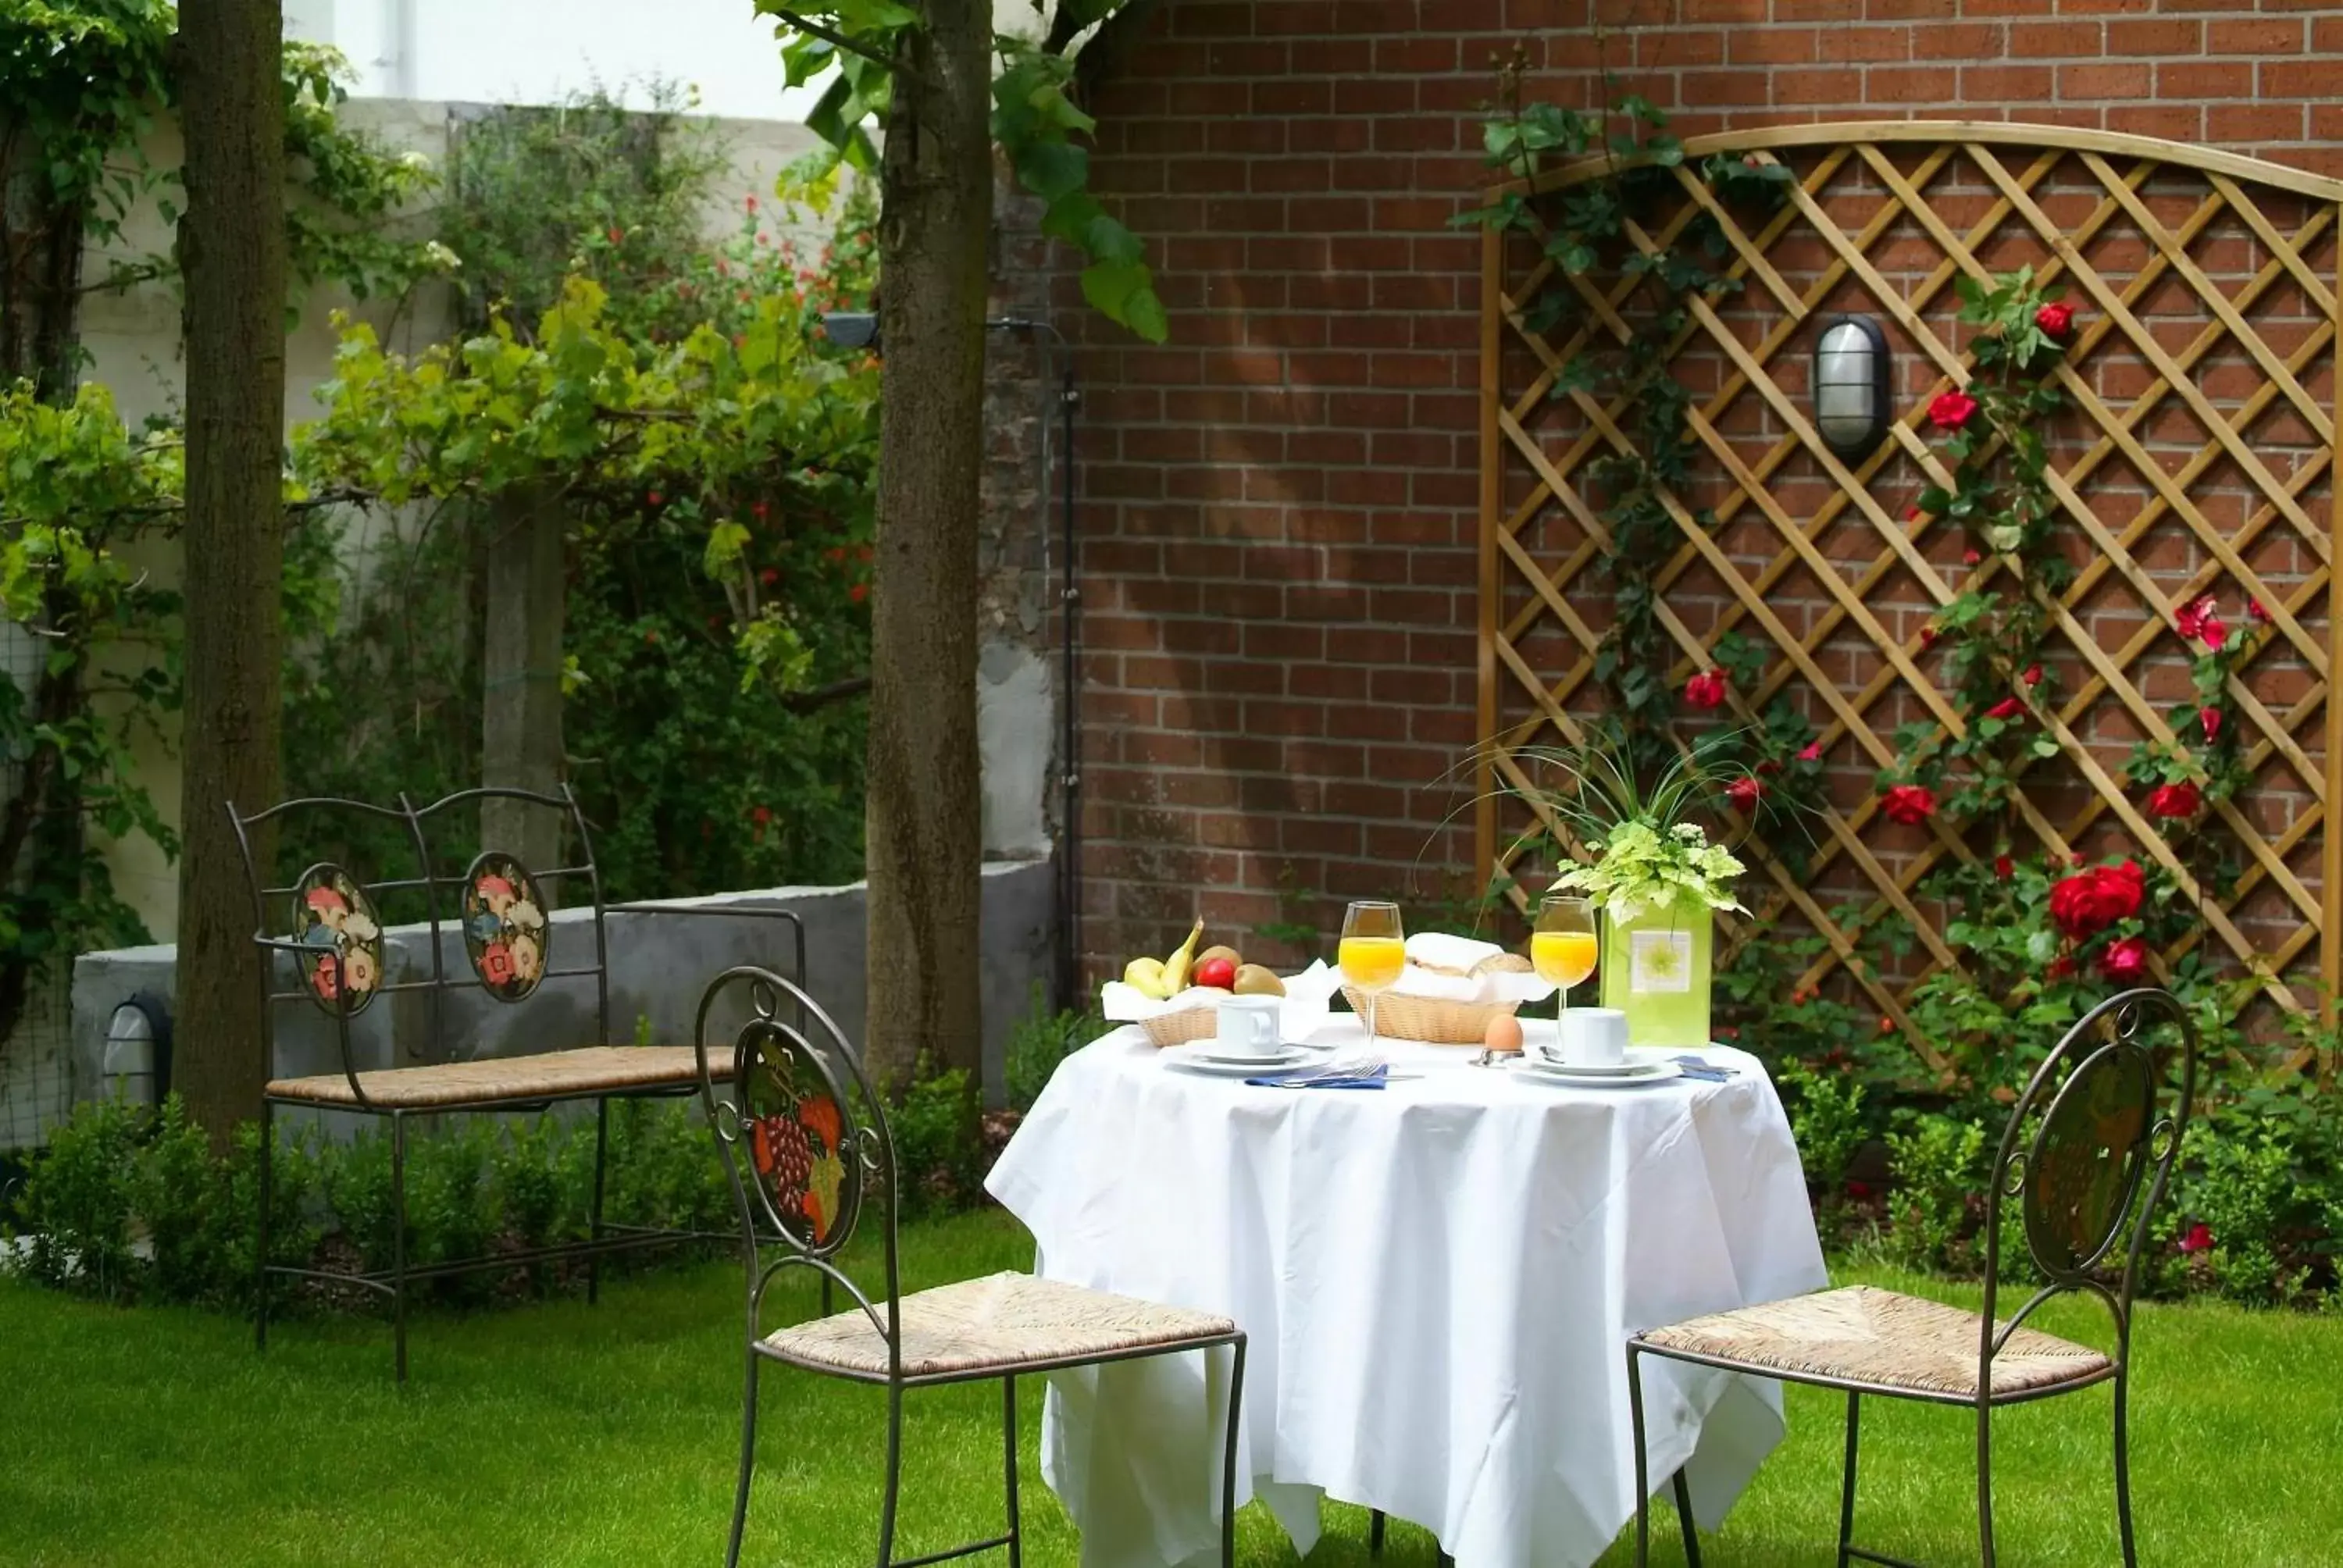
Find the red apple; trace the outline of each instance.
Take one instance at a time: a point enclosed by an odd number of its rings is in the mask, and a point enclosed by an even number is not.
[[[1214,957],[1198,963],[1191,974],[1191,981],[1193,985],[1228,989],[1232,987],[1237,966],[1225,957]]]

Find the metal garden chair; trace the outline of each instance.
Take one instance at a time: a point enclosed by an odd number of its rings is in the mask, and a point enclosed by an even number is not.
[[[1871,1287],[1844,1288],[1691,1320],[1635,1335],[1625,1348],[1637,1465],[1636,1564],[1646,1562],[1650,1505],[1639,1360],[1650,1355],[1845,1391],[1847,1398],[1838,1564],[1860,1561],[1912,1568],[1901,1560],[1853,1545],[1861,1399],[1865,1393],[1969,1408],[1976,1420],[1977,1507],[1984,1568],[1994,1566],[1991,1421],[1996,1409],[2114,1382],[2114,1473],[2124,1563],[2136,1563],[2129,1492],[2127,1422],[2133,1298],[2151,1218],[2176,1163],[2193,1098],[2197,1041],[2185,1010],[2167,990],[2139,988],[2104,1000],[2076,1023],[2030,1079],[2009,1117],[1985,1197],[1986,1292],[1979,1313]],[[2022,1326],[2042,1303],[2069,1292],[2093,1295],[2109,1310],[2116,1343],[2110,1353]],[[2026,1251],[2044,1283],[2006,1322],[1997,1321],[2004,1202],[2017,1201]]]
[[[747,1288],[746,1377],[740,1464],[726,1563],[739,1563],[754,1467],[759,1370],[767,1361],[885,1388],[889,1403],[886,1473],[877,1561],[880,1568],[911,1568],[1004,1547],[1012,1568],[1022,1562],[1018,1505],[1017,1376],[1228,1346],[1233,1354],[1222,1477],[1223,1565],[1233,1568],[1237,1440],[1246,1337],[1229,1319],[1011,1272],[903,1295],[899,1279],[896,1165],[883,1106],[840,1029],[798,984],[763,969],[743,965],[719,975],[703,996],[695,1033],[701,1092],[739,1203]],[[904,1561],[893,1557],[900,1487],[904,1394],[908,1389],[998,1379],[1001,1385],[1007,1533]],[[782,1269],[808,1267],[854,1303],[842,1312],[767,1332],[761,1319],[766,1292]],[[882,1288],[874,1298],[839,1262],[868,1205],[880,1229]],[[720,998],[744,988],[749,1018],[734,1035],[729,1059],[710,1061],[708,1024]],[[761,1246],[769,1240],[779,1255],[768,1261]]]
[[[568,788],[556,796],[499,787],[468,789],[419,808],[401,795],[396,808],[331,797],[289,800],[247,816],[229,806],[254,902],[265,1015],[255,1343],[266,1349],[273,1278],[310,1278],[360,1287],[391,1299],[397,1379],[406,1381],[407,1288],[418,1280],[576,1259],[588,1261],[588,1300],[598,1300],[598,1261],[604,1254],[683,1241],[695,1232],[608,1222],[603,1215],[611,1100],[689,1097],[699,1089],[698,1054],[691,1047],[621,1045],[610,1015],[608,912],[777,920],[789,926],[796,975],[805,977],[804,927],[793,910],[604,903],[589,828]],[[589,1225],[586,1239],[474,1258],[413,1263],[407,1258],[406,1170],[410,1122],[448,1113],[531,1113],[584,1100],[596,1102],[596,1148]],[[283,1106],[387,1119],[391,1142],[393,1258],[390,1269],[351,1274],[268,1262],[274,1117]],[[578,990],[589,992],[595,1044],[534,1054],[465,1060],[450,998],[476,984],[494,1003],[516,1005],[565,992],[574,1030]],[[411,873],[367,882],[332,859],[317,859],[289,885],[266,886],[253,841],[255,830],[300,825],[330,846],[358,824],[394,827],[414,853]],[[478,802],[495,797],[563,813],[577,863],[534,870],[501,849],[447,850],[447,840],[470,835]],[[350,1023],[381,995],[420,992],[427,1001],[427,1030],[399,1030],[413,1064],[362,1070]],[[339,1071],[279,1077],[282,1019],[306,1003],[332,1020]],[[428,970],[408,979],[390,975],[378,897],[419,897],[428,932]],[[557,926],[545,889],[558,888],[571,906],[590,903],[590,920]],[[468,960],[463,971],[449,972],[450,950]]]

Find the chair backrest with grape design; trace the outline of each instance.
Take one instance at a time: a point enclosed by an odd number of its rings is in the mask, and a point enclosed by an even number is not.
[[[2094,1295],[2110,1310],[2117,1335],[2117,1363],[2127,1355],[2131,1308],[2152,1218],[2175,1167],[2193,1101],[2197,1046],[2192,1020],[2175,996],[2158,988],[2122,991],[2097,1005],[2072,1027],[2031,1077],[2015,1104],[1996,1159],[1986,1207],[1986,1270],[1980,1389],[1990,1388],[1989,1363],[2013,1330],[2046,1301],[2070,1292]],[[2004,1327],[1995,1325],[1996,1300],[2002,1283],[2004,1208],[2015,1201],[2026,1255],[2044,1283]]]
[[[843,1287],[889,1342],[890,1366],[900,1365],[895,1306],[900,1295],[893,1150],[881,1101],[842,1030],[797,982],[758,966],[739,966],[719,974],[703,994],[694,1030],[704,1108],[714,1129],[739,1207],[753,1332],[766,1287],[784,1266],[805,1266]],[[875,1296],[858,1285],[839,1261],[867,1214],[881,1230],[883,1291]],[[723,1014],[738,1015],[745,1004],[746,1016],[727,1040],[711,1040],[711,1025]],[[766,1263],[765,1247],[777,1247],[779,1256]]]

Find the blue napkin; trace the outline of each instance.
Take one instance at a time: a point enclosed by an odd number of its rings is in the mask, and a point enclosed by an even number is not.
[[[1361,1073],[1330,1075],[1322,1068],[1282,1074],[1250,1078],[1244,1081],[1249,1086],[1308,1089],[1340,1089],[1381,1090],[1386,1088],[1387,1066],[1380,1066]]]
[[[1695,1055],[1680,1055],[1673,1059],[1679,1066],[1683,1077],[1698,1081],[1722,1083],[1736,1076],[1735,1070],[1715,1065]]]

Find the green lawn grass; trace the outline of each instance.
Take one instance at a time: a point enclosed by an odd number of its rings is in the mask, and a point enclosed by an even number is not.
[[[468,1317],[427,1312],[413,1324],[414,1382],[393,1388],[385,1324],[314,1318],[285,1324],[258,1359],[241,1323],[193,1310],[107,1310],[0,1281],[0,1562],[11,1564],[312,1565],[706,1564],[720,1561],[736,1454],[740,1294],[737,1264],[713,1263],[617,1280],[598,1309],[571,1301]],[[2146,1308],[2138,1331],[2134,1469],[2144,1560],[2156,1564],[2333,1564],[2342,1561],[2343,1321],[2194,1306]],[[769,1376],[749,1561],[808,1568],[868,1564],[874,1548],[884,1396],[781,1371]],[[1998,1427],[1997,1498],[2005,1563],[2098,1565],[2117,1560],[2107,1446],[2110,1396],[2100,1390],[2008,1412]],[[1930,1563],[1974,1562],[1972,1425],[1962,1412],[1870,1402],[1859,1540]],[[913,1555],[996,1531],[1000,1489],[997,1389],[990,1384],[913,1397],[901,1553]],[[1840,1432],[1838,1396],[1792,1390],[1791,1435],[1709,1547],[1710,1563],[1785,1568],[1832,1560]],[[910,1228],[904,1236],[909,1288],[1030,1262],[1030,1244],[1013,1221],[995,1211]],[[1074,1563],[1075,1535],[1037,1473],[1038,1386],[1028,1385],[1024,1477],[1030,1563]],[[1332,1505],[1311,1568],[1366,1568],[1366,1514]],[[1244,1517],[1242,1560],[1252,1568],[1293,1561],[1265,1513]],[[1396,1524],[1384,1561],[1399,1568],[1430,1568],[1430,1536]],[[813,1288],[799,1282],[776,1309],[809,1315]],[[1656,1557],[1674,1562],[1672,1520],[1663,1510]],[[2079,1331],[2088,1307],[2045,1322]]]

